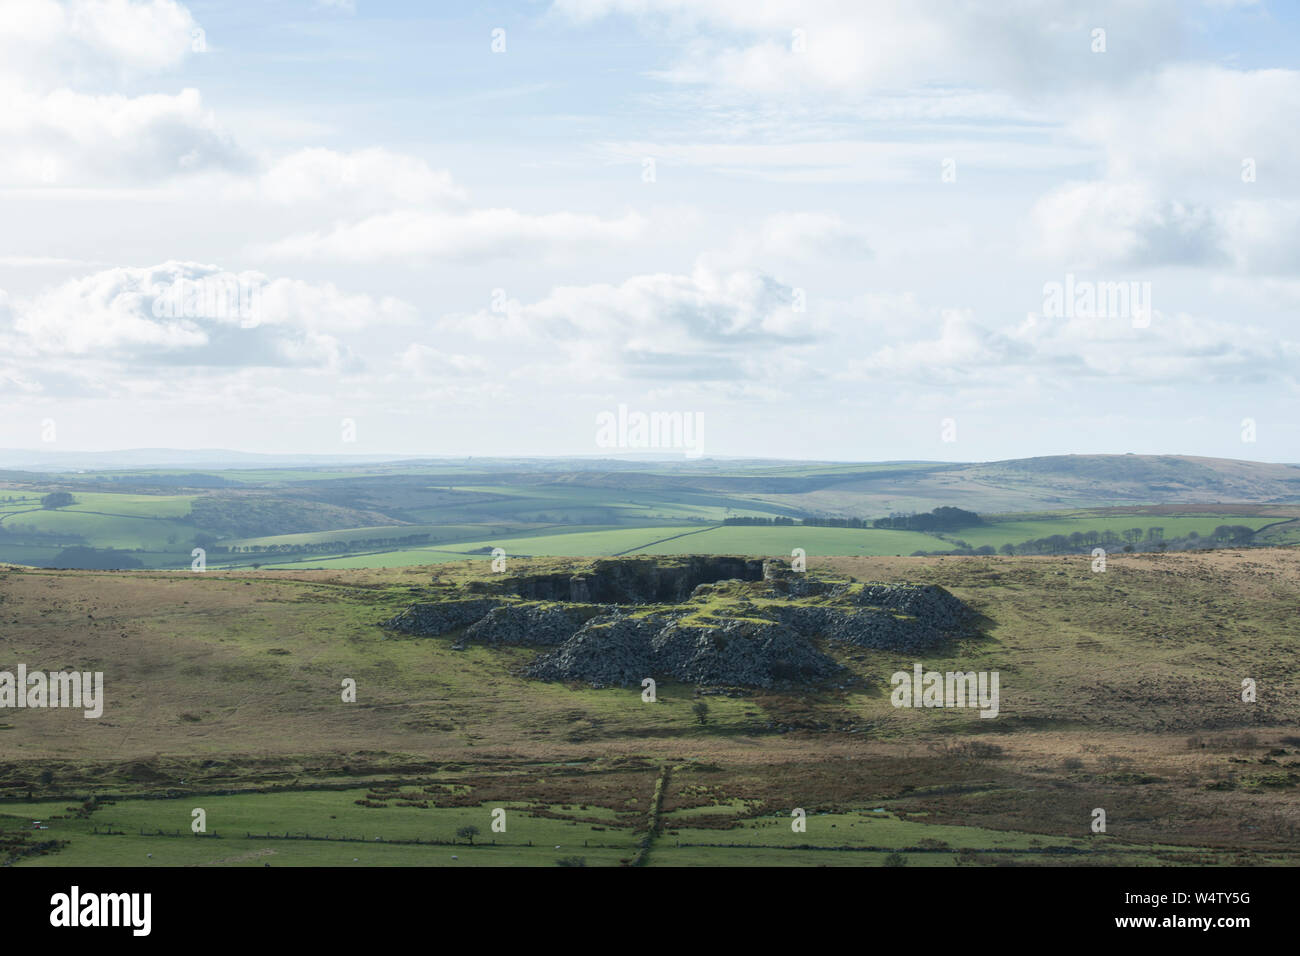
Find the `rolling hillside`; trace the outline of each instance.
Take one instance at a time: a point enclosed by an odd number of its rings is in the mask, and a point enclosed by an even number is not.
[[[1242,525],[1267,534],[1268,543],[1288,544],[1300,536],[1294,523],[1300,498],[1300,466],[1179,456],[1072,455],[972,464],[924,462],[847,463],[770,461],[438,460],[387,462],[331,460],[276,469],[196,471],[181,453],[169,453],[154,467],[123,472],[0,472],[0,561],[37,566],[100,566],[75,563],[86,548],[131,553],[130,566],[185,568],[197,546],[216,564],[279,563],[361,567],[433,563],[503,548],[511,554],[558,555],[701,552],[785,553],[798,546],[819,555],[888,555],[1007,545],[1063,533],[1156,528],[1170,537],[1190,532],[1206,537],[1221,525]],[[931,510],[942,505],[997,516],[998,528],[941,536],[866,529],[723,527],[735,517],[866,519]],[[1181,508],[1184,517],[1162,522],[1142,509]],[[52,492],[67,492],[75,502],[51,509],[41,500]],[[1138,509],[1103,517],[1096,509]]]

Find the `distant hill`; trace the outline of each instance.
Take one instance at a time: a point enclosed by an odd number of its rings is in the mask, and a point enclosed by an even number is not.
[[[610,459],[412,459],[341,465],[308,464],[298,455],[292,467],[277,469],[257,455],[233,460],[217,474],[201,472],[162,474],[145,469],[108,473],[0,472],[0,487],[86,492],[121,491],[143,494],[175,494],[181,489],[199,493],[192,521],[203,530],[225,536],[249,536],[400,524],[476,523],[519,520],[561,524],[627,523],[614,510],[639,502],[646,516],[697,518],[701,508],[722,507],[730,512],[858,518],[929,511],[944,505],[982,513],[1039,511],[1102,506],[1232,503],[1279,504],[1300,502],[1300,466],[1191,456],[1122,454],[1052,456],[981,463],[921,462],[849,463],[727,459],[639,462]],[[130,452],[136,456],[183,456],[203,453]]]
[[[1300,501],[1300,466],[1186,456],[1101,455],[1072,455],[1010,460],[973,466],[968,470],[972,480],[989,482],[1011,487],[1049,485],[1059,493],[1114,498],[1138,498],[1150,503],[1217,502],[1277,502]]]
[[[1007,512],[1135,504],[1300,503],[1300,466],[1187,456],[1106,455],[1066,455],[970,464],[929,464],[856,472],[827,473],[779,480],[784,487],[772,489],[770,478],[757,479],[752,489],[762,500],[807,512],[865,516],[894,512],[925,511],[942,504],[982,512]],[[733,484],[732,494],[746,490]]]
[[[337,560],[423,564],[507,547],[508,553],[574,555],[675,552],[688,547],[711,553],[788,553],[795,546],[828,553],[900,553],[1014,546],[1064,532],[1155,530],[1172,544],[1211,537],[1220,526],[1240,525],[1263,533],[1259,543],[1300,544],[1300,466],[1186,456],[1069,455],[979,463],[909,462],[850,463],[741,460],[626,462],[586,459],[432,459],[325,466],[226,468],[215,471],[138,469],[101,472],[0,472],[0,562],[58,567],[190,567],[193,547],[203,547],[212,561],[246,562],[272,555],[289,562]],[[1002,514],[1031,519],[1016,528],[988,530]],[[73,501],[53,509],[45,504],[54,493]],[[797,525],[801,536],[793,544],[786,533]],[[960,521],[933,521],[935,516],[955,515]],[[1201,512],[1189,525],[1185,510]]]

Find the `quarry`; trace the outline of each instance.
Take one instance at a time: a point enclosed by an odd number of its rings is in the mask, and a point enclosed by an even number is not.
[[[703,685],[767,688],[832,680],[842,668],[827,652],[830,645],[920,652],[974,632],[974,614],[959,600],[940,586],[859,581],[794,571],[784,560],[721,556],[684,556],[669,558],[600,559],[560,572],[492,576],[437,590],[437,600],[416,602],[380,626],[419,637],[453,637],[455,647],[516,645],[536,647],[541,651],[524,672],[531,679],[605,686],[639,686],[644,677]]]

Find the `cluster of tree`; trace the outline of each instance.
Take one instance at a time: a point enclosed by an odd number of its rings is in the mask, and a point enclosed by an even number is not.
[[[1054,554],[1086,552],[1097,546],[1110,551],[1192,550],[1226,546],[1247,546],[1253,542],[1254,530],[1244,525],[1220,525],[1210,535],[1204,536],[1193,530],[1184,536],[1165,537],[1163,527],[1148,528],[1145,533],[1139,528],[1127,529],[1121,532],[1075,532],[1069,535],[1055,535],[1023,542],[1017,545],[1003,545],[998,552],[1008,555]]]
[[[765,517],[746,516],[742,517],[728,517],[724,519],[724,525],[755,526],[791,526],[853,528],[862,529],[873,527],[871,519],[851,518],[833,518],[808,516],[799,518],[783,517]]]
[[[63,531],[46,531],[19,523],[0,525],[0,537],[8,545],[21,545],[43,547],[68,547],[85,542],[84,536]]]
[[[990,545],[973,548],[965,541],[954,539],[955,549],[941,552],[913,552],[917,555],[932,554],[956,554],[1051,555],[1075,553],[1090,553],[1093,548],[1100,547],[1110,552],[1117,551],[1193,550],[1227,546],[1234,548],[1253,544],[1254,530],[1245,525],[1220,525],[1209,535],[1201,535],[1193,530],[1185,536],[1166,538],[1162,527],[1133,528],[1122,531],[1090,531],[1051,535],[1014,544],[1005,544],[996,550]]]
[[[42,497],[41,502],[42,509],[55,509],[71,505],[76,503],[73,494],[66,492],[53,492]]]
[[[213,543],[205,544],[196,538],[196,543],[215,554],[225,554],[244,553],[248,554],[296,552],[321,553],[339,553],[357,550],[375,550],[428,545],[432,539],[431,533],[420,533],[400,537],[357,539],[300,543],[284,543],[265,545],[226,546]]]
[[[112,549],[98,549],[87,547],[71,547],[63,550],[44,566],[53,568],[107,570],[138,568],[143,567],[143,563],[126,552]]]
[[[805,526],[818,527],[850,528],[861,529],[872,527],[871,519],[849,518],[823,518],[811,517],[802,519],[801,523]]]
[[[761,517],[749,516],[724,518],[724,525],[755,526],[792,526],[846,528],[857,529],[880,528],[925,531],[942,531],[968,527],[984,523],[978,514],[953,507],[938,507],[931,512],[922,514],[894,514],[886,518],[869,519],[859,518],[838,518],[807,516],[798,518],[782,517]]]
[[[876,519],[872,527],[929,532],[954,530],[984,524],[977,513],[954,507],[941,506],[928,513],[912,514],[892,514],[888,517]]]
[[[85,483],[110,484],[130,486],[129,488],[114,488],[115,493],[147,493],[152,489],[161,487],[172,488],[219,488],[243,486],[242,482],[205,473],[189,473],[187,474],[147,474],[101,475],[88,476],[81,480]]]

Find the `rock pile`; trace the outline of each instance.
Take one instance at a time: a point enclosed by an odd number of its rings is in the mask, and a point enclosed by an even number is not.
[[[940,586],[868,584],[857,590],[832,590],[835,597],[848,599],[831,604],[792,604],[772,610],[776,618],[807,637],[819,637],[860,647],[909,651],[926,649],[968,633],[972,626],[972,614],[963,603]]]
[[[529,575],[473,584],[480,598],[413,605],[383,625],[410,633],[433,636],[462,631],[458,641],[502,645],[535,645],[551,648],[534,661],[527,674],[541,680],[586,682],[596,686],[637,685],[646,677],[700,684],[763,687],[824,680],[840,668],[813,643],[817,641],[891,650],[922,650],[971,632],[973,615],[961,601],[939,586],[828,581],[791,571],[782,561],[712,558],[601,560],[580,573]]]
[[[668,613],[634,616],[617,613],[592,619],[557,650],[539,657],[528,674],[542,680],[582,681],[596,686],[639,685],[643,678],[670,679],[704,685],[770,687],[778,683],[815,681],[832,675],[839,667],[792,629],[773,621],[733,620],[707,624],[682,622],[683,615]]]
[[[521,575],[494,582],[476,582],[477,590],[517,596],[528,600],[623,604],[676,603],[686,600],[697,585],[727,580],[757,581],[763,579],[763,561],[735,557],[690,556],[671,559],[652,559],[634,558],[597,560],[581,573],[556,573]]]
[[[570,638],[590,619],[614,609],[607,605],[548,603],[534,603],[530,602],[496,607],[468,628],[464,636],[465,641],[477,643],[517,645],[524,644],[553,645],[562,643]]]
[[[381,623],[382,627],[424,636],[440,636],[465,627],[478,621],[503,602],[497,599],[486,598],[455,601],[413,604],[394,617]]]

